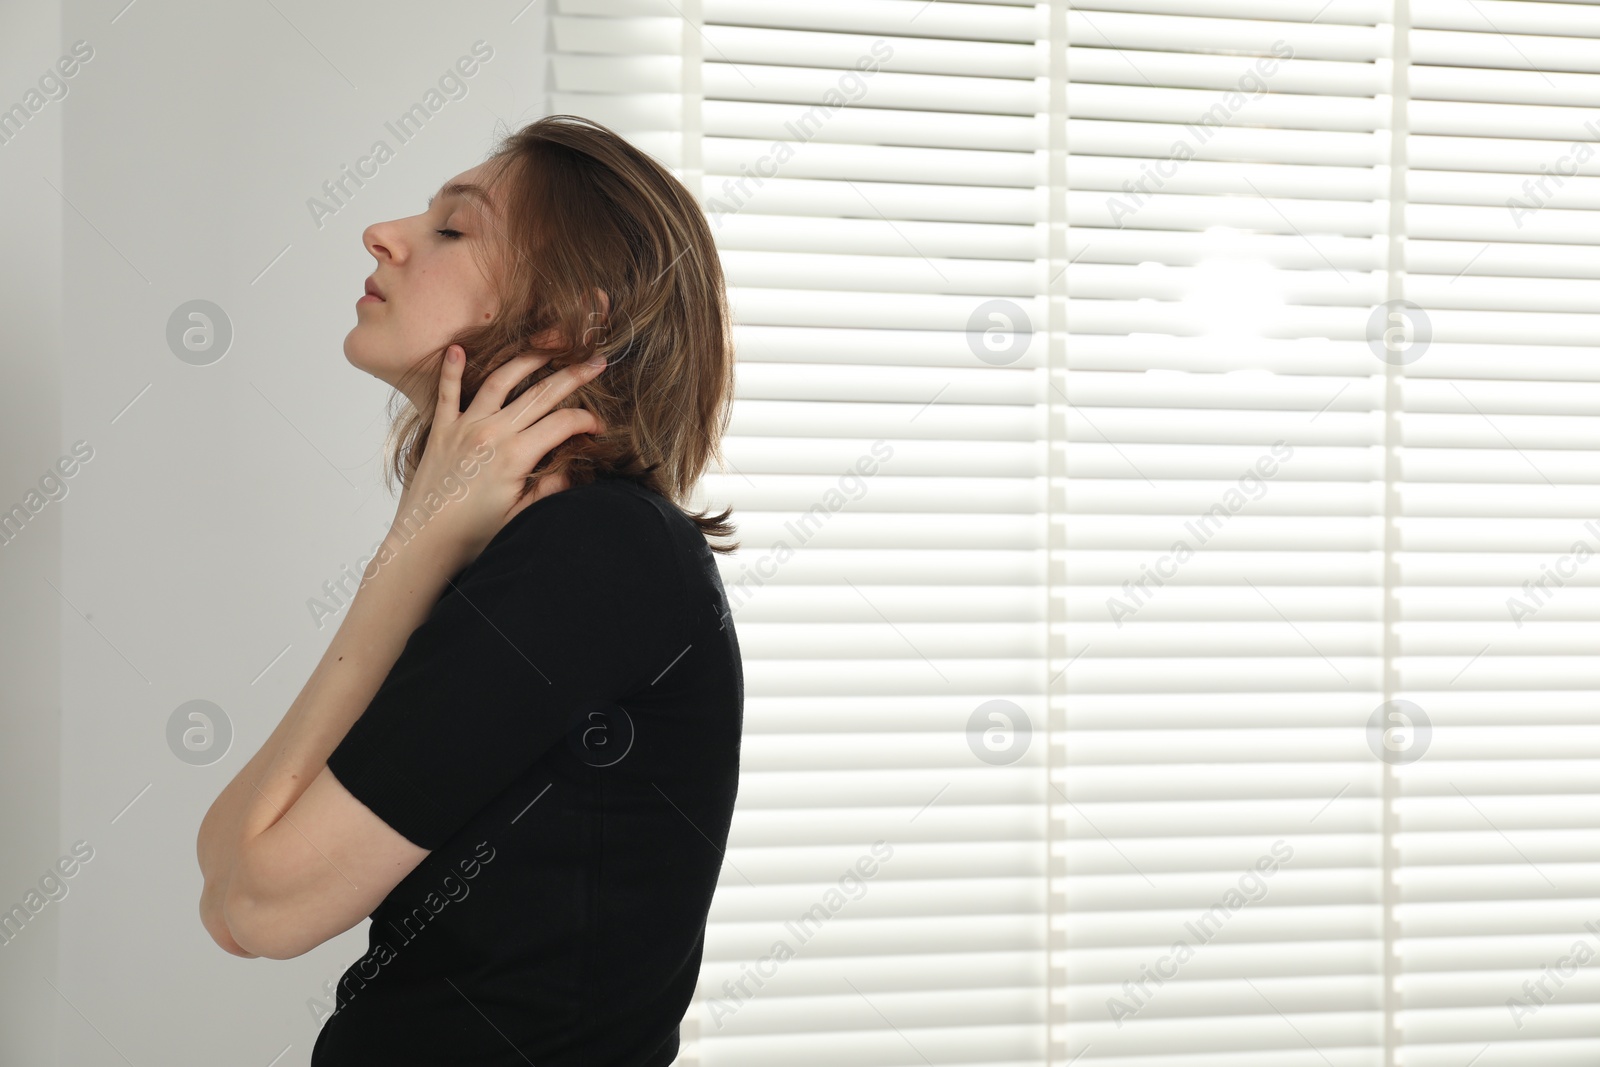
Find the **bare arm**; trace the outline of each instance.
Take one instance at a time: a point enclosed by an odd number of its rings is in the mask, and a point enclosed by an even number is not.
[[[221,911],[240,845],[267,830],[294,804],[326,764],[326,760],[370,702],[416,628],[423,622],[456,568],[454,555],[432,550],[426,526],[407,544],[396,525],[378,556],[376,573],[364,578],[324,656],[270,737],[221,793],[202,821],[197,841],[197,855],[206,885],[201,904],[202,922],[224,948],[233,951],[218,935],[228,930]]]
[[[361,805],[327,770],[327,759],[372,701],[416,629],[424,622],[453,577],[475,558],[511,517],[547,494],[567,488],[563,479],[543,481],[533,493],[526,492],[526,476],[549,450],[573,434],[602,428],[592,414],[577,408],[553,410],[564,396],[599,373],[600,365],[574,365],[544,379],[513,408],[503,407],[510,388],[550,357],[537,352],[514,357],[488,376],[465,413],[459,408],[463,356],[454,344],[442,364],[438,402],[429,442],[385,541],[316,669],[267,741],[211,806],[197,836],[197,856],[205,881],[201,919],[221,947],[237,955],[289,958],[352,926],[427,854]],[[291,807],[305,820],[287,819]]]

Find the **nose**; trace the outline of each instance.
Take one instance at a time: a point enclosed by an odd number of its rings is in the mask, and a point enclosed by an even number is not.
[[[364,230],[362,236],[363,243],[368,252],[381,263],[387,260],[395,260],[394,249],[398,246],[393,237],[389,223],[375,223]]]

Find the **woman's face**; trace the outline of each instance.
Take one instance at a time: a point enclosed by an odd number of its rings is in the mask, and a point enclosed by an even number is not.
[[[345,336],[344,351],[349,363],[396,387],[405,373],[424,359],[441,351],[463,329],[489,320],[499,304],[479,259],[490,259],[500,230],[497,190],[485,187],[487,163],[457,175],[437,193],[424,213],[371,225],[363,233],[363,244],[377,261],[368,290],[375,286],[378,299],[362,297],[356,305],[357,325]]]

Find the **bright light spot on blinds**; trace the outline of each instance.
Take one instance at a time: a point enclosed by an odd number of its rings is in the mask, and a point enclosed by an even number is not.
[[[1223,227],[1213,227],[1205,231],[1204,253],[1192,270],[1192,282],[1183,301],[1195,332],[1207,337],[1233,342],[1257,341],[1281,318],[1284,306],[1281,273],[1249,247],[1250,242],[1237,231]]]

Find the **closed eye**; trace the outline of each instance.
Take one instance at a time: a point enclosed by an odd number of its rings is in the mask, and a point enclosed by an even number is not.
[[[458,239],[464,236],[461,232],[447,228],[442,228],[434,231],[444,237],[451,240]]]

